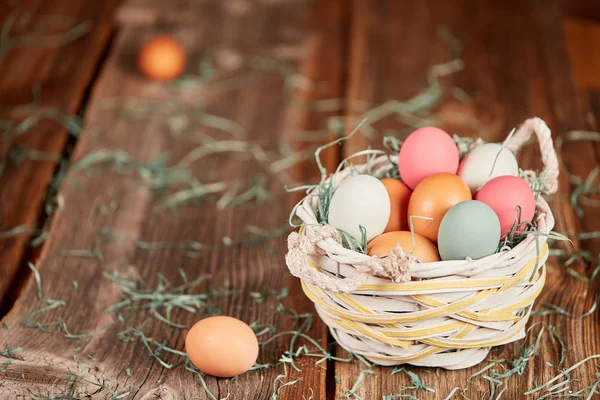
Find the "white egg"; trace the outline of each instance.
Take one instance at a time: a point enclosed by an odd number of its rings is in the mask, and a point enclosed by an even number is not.
[[[478,190],[488,181],[496,177],[509,175],[512,176],[518,176],[518,163],[513,153],[498,143],[486,143],[476,147],[469,153],[465,157],[461,162],[459,167],[458,174],[468,185],[473,194]]]
[[[328,221],[330,225],[347,233],[360,242],[362,237],[359,225],[365,228],[368,241],[384,232],[389,219],[391,210],[390,199],[385,186],[380,180],[368,175],[358,175],[345,179],[333,194],[330,204]]]

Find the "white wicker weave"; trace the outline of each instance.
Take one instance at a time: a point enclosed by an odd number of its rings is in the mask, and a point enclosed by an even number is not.
[[[554,224],[552,212],[543,198],[538,198],[536,215],[539,235],[530,235],[516,246],[478,260],[445,261],[430,263],[415,262],[408,254],[392,254],[383,260],[344,248],[335,229],[319,224],[316,217],[318,194],[314,192],[306,197],[295,213],[303,222],[303,229],[298,233],[292,233],[288,239],[289,250],[286,260],[291,273],[301,279],[304,292],[315,304],[318,314],[329,327],[333,336],[342,347],[380,365],[408,364],[456,369],[465,368],[481,362],[492,347],[524,338],[526,325],[534,301],[542,290],[545,279],[545,262],[548,256],[547,236]],[[544,165],[544,182],[550,193],[557,190],[558,165],[549,130],[541,119],[533,118],[525,122],[506,145],[514,152],[535,132],[540,143]],[[335,188],[350,174],[365,173],[378,175],[391,166],[386,155],[367,165],[358,165],[342,170],[330,178]],[[413,278],[405,283],[391,280],[400,269]]]

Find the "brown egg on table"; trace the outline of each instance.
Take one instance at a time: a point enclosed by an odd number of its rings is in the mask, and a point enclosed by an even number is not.
[[[411,194],[410,190],[404,183],[397,179],[389,178],[380,179],[385,186],[390,198],[391,211],[389,220],[384,232],[398,231],[403,230],[408,230],[407,212],[409,199]]]
[[[259,351],[258,341],[254,332],[247,324],[235,318],[224,316],[215,316],[203,319],[194,324],[187,334],[185,340],[185,348],[189,359],[199,370],[207,374],[219,377],[232,377],[246,372],[253,366],[257,359]]]
[[[398,245],[406,252],[411,254],[418,258],[421,262],[430,262],[441,261],[436,246],[428,239],[420,235],[415,233],[413,243],[413,234],[408,231],[393,231],[381,235],[375,238],[368,243],[367,250],[368,255],[375,256],[382,258],[389,256],[389,251],[393,249]]]
[[[440,173],[431,176],[421,181],[415,188],[409,201],[408,210],[409,223],[411,217],[415,232],[425,237],[435,243],[437,243],[438,232],[441,221],[446,212],[455,205],[463,201],[472,200],[471,192],[468,186],[459,176],[449,173]]]
[[[172,80],[180,75],[184,70],[186,66],[186,54],[182,45],[175,39],[169,36],[155,36],[144,44],[138,56],[138,65],[139,69],[144,76],[151,80],[164,81]]]

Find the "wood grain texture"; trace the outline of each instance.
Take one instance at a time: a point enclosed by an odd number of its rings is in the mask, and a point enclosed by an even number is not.
[[[437,107],[434,115],[443,121],[442,128],[462,136],[479,136],[488,141],[502,141],[514,126],[531,116],[540,116],[548,122],[556,137],[568,130],[586,128],[586,110],[573,83],[571,68],[560,28],[558,11],[555,5],[540,1],[512,1],[493,4],[466,0],[447,2],[430,1],[416,2],[383,1],[353,2],[349,88],[349,102],[358,100],[380,103],[390,99],[406,100],[417,94],[427,83],[427,70],[430,65],[451,60],[451,55],[436,33],[437,26],[446,25],[464,44],[465,70],[444,79],[444,85],[460,87],[473,98],[471,104],[448,98]],[[391,369],[374,367],[375,375],[365,375],[355,394],[367,400],[389,395],[409,393],[421,399],[443,399],[455,388],[466,388],[464,393],[469,399],[490,396],[490,383],[480,377],[468,380],[469,376],[488,364],[484,362],[479,365],[462,371],[435,371],[419,368],[408,368],[418,374],[425,384],[436,389],[435,393],[401,389],[411,385],[407,374],[391,375]],[[559,231],[581,231],[583,223],[590,230],[589,223],[578,221],[568,201],[570,189],[565,169],[584,177],[597,163],[594,148],[589,142],[570,142],[563,146],[562,159],[563,163],[560,193],[552,201]],[[545,288],[536,304],[555,303],[577,315],[591,308],[597,292],[596,284],[586,284],[571,277],[555,259],[548,262],[548,276]],[[562,316],[533,317],[530,324],[537,322],[554,325],[568,347],[566,366],[600,351],[598,315],[594,314],[580,321]],[[546,334],[543,339],[539,354],[531,360],[523,375],[515,375],[498,389],[508,388],[501,398],[522,399],[524,392],[557,375],[559,371],[545,364],[559,362],[560,346]],[[347,393],[366,366],[356,362],[351,364],[335,363],[335,374],[340,380],[335,393]],[[539,151],[533,143],[522,150],[519,157],[522,167],[540,169]],[[596,366],[589,364],[578,369],[573,375],[572,390],[588,386]],[[344,147],[344,156],[369,145],[380,147],[381,140],[355,136]],[[490,359],[514,358],[522,353],[518,343],[495,348],[490,355]],[[408,133],[397,119],[387,118],[374,126],[379,133],[391,132]],[[487,129],[473,130],[473,125],[463,123],[473,118],[481,121]],[[591,266],[579,263],[578,270],[583,272]],[[533,333],[523,345],[532,344]],[[452,398],[461,398],[456,392]]]
[[[568,44],[569,56],[571,60],[573,68],[575,80],[577,87],[581,89],[600,89],[600,78],[597,73],[600,65],[600,57],[597,52],[591,50],[595,48],[600,39],[600,22],[589,21],[571,17],[563,18],[562,24],[566,40]]]
[[[597,1],[593,0],[559,0],[560,9],[564,15],[577,18],[581,20],[585,20],[600,21],[600,5]]]
[[[48,322],[60,319],[72,334],[108,329],[87,339],[67,339],[64,331],[49,333],[19,326],[25,317],[43,304],[36,300],[36,283],[30,278],[17,304],[5,320],[9,330],[0,330],[0,349],[9,345],[23,349],[0,374],[0,398],[35,395],[59,395],[70,389],[68,375],[71,371],[86,378],[75,387],[77,395],[94,394],[92,398],[111,398],[111,394],[98,386],[99,381],[126,399],[166,399],[209,398],[196,377],[181,366],[169,371],[153,360],[141,342],[126,343],[117,336],[126,327],[137,327],[150,337],[182,351],[186,330],[170,327],[144,310],[123,322],[104,309],[122,299],[122,289],[101,273],[114,271],[134,271],[155,288],[162,273],[175,287],[183,282],[178,270],[182,269],[191,280],[206,273],[208,282],[189,291],[202,294],[210,288],[236,290],[237,295],[214,295],[210,308],[252,323],[274,324],[281,332],[291,328],[293,319],[277,310],[276,294],[288,287],[290,295],[282,301],[285,306],[300,313],[315,311],[300,289],[298,281],[288,274],[283,259],[287,249],[285,235],[253,246],[238,244],[224,246],[223,238],[245,239],[244,226],[253,225],[270,230],[284,226],[295,200],[284,189],[281,179],[269,178],[267,186],[273,198],[262,205],[233,207],[218,212],[213,202],[183,205],[176,214],[155,209],[160,202],[133,172],[120,174],[110,168],[103,172],[71,172],[60,191],[65,206],[57,213],[38,264],[45,298],[64,300],[66,305],[38,316],[37,321]],[[192,124],[176,135],[169,131],[169,120],[180,115],[175,111],[165,113],[163,106],[170,100],[189,107],[202,105],[202,111],[233,120],[246,128],[249,140],[272,152],[287,143],[304,150],[310,141],[293,142],[299,131],[321,129],[327,113],[314,113],[297,103],[341,97],[343,84],[338,71],[342,68],[342,1],[317,4],[311,24],[306,24],[312,4],[300,0],[261,8],[247,18],[229,14],[219,1],[204,1],[194,25],[161,26],[160,31],[180,39],[193,62],[215,48],[226,48],[245,57],[259,56],[271,58],[280,47],[297,49],[295,55],[285,54],[284,61],[319,85],[300,91],[284,91],[284,79],[279,72],[262,71],[238,90],[224,92],[207,86],[183,91],[142,79],[137,72],[133,61],[140,45],[158,30],[153,26],[122,26],[94,90],[86,118],[86,129],[76,147],[74,161],[101,149],[124,151],[141,161],[149,161],[168,151],[170,166],[177,162],[208,135],[218,139],[232,139],[226,132]],[[232,380],[204,378],[216,398],[263,399],[272,397],[276,377],[283,372],[282,366],[250,372]],[[195,177],[202,180],[247,181],[252,174],[265,173],[265,166],[241,154],[212,155],[190,166]],[[297,362],[302,372],[291,371],[280,383],[301,378],[301,383],[284,387],[279,393],[280,399],[325,398],[326,365],[307,358]],[[191,240],[219,248],[199,258],[171,246],[153,252],[143,248],[142,243],[173,243]],[[276,363],[290,344],[289,335],[262,348],[260,363]],[[290,173],[295,181],[315,181],[316,167],[301,164]],[[173,310],[172,320],[187,327],[205,314]],[[308,334],[326,348],[328,335],[324,325],[316,318]],[[64,250],[92,249],[97,244],[103,259],[68,256]],[[141,118],[131,117],[143,101],[157,101],[158,107]],[[326,165],[336,165],[338,156],[334,150],[327,155]],[[117,232],[112,241],[100,234],[102,227]],[[162,352],[164,361],[175,364],[181,357]],[[133,109],[127,109],[126,97],[138,98]],[[266,292],[264,302],[257,301],[252,293]],[[111,213],[106,211],[111,202],[117,206]],[[292,40],[283,31],[295,31]],[[190,62],[190,74],[197,63]]]
[[[28,14],[28,23],[14,23],[13,29],[8,34],[9,40],[31,34],[33,30],[45,31],[46,35],[31,43],[7,50],[0,59],[0,107],[2,118],[10,118],[17,122],[22,120],[28,115],[27,111],[18,112],[19,108],[33,101],[32,87],[38,86],[41,94],[41,107],[51,107],[67,114],[76,114],[80,108],[102,54],[109,41],[112,29],[112,16],[119,1],[114,0],[90,3],[83,1],[20,1],[18,22]],[[17,164],[9,160],[6,170],[0,175],[0,226],[2,231],[21,225],[36,227],[41,213],[48,186],[56,168],[56,163],[45,161],[25,160]],[[48,120],[43,120],[12,144],[11,149],[19,146],[31,149],[50,152],[62,155],[69,136],[63,126]],[[29,235],[24,234],[16,237],[0,239],[0,305],[7,293],[26,251]],[[47,35],[58,35],[86,21],[91,23],[89,32],[80,38],[61,47],[49,46]],[[6,23],[16,10],[3,3],[1,7],[2,22]],[[50,18],[59,18],[62,24],[50,24],[50,28],[43,30],[40,26],[47,23]]]

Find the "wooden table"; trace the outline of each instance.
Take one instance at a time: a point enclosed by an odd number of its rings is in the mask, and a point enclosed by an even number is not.
[[[545,389],[529,396],[523,394],[600,351],[598,312],[590,311],[598,292],[597,278],[586,281],[598,265],[599,241],[592,232],[600,230],[597,193],[598,135],[567,132],[597,130],[600,116],[600,23],[595,2],[512,1],[484,3],[476,0],[428,1],[180,0],[22,1],[16,6],[0,5],[3,27],[0,45],[0,96],[2,129],[0,189],[0,293],[3,321],[0,331],[0,398],[5,399],[37,398],[50,399],[100,398],[129,399],[290,399],[537,398],[548,393]],[[288,213],[299,197],[283,187],[318,180],[318,170],[310,160],[315,147],[352,130],[366,109],[390,100],[411,101],[416,111],[386,117],[342,145],[323,152],[324,165],[331,170],[345,157],[367,146],[381,147],[381,135],[406,135],[414,125],[431,122],[457,134],[499,142],[526,117],[542,116],[562,143],[560,193],[551,199],[559,231],[569,234],[573,242],[554,247],[567,255],[549,260],[547,283],[536,308],[545,312],[533,317],[526,341],[493,349],[489,359],[507,359],[471,378],[489,362],[459,372],[413,368],[393,374],[391,368],[369,367],[335,346],[324,324],[314,315],[314,309],[284,265]],[[203,316],[221,313],[253,323],[263,342],[278,332],[282,334],[262,347],[259,361],[264,367],[230,380],[198,375],[182,366],[185,328]],[[188,74],[173,85],[144,80],[135,69],[135,56],[142,43],[157,32],[175,35],[188,50]],[[598,378],[598,360],[592,359],[572,370],[570,383],[552,389],[588,396]],[[430,66],[460,59],[465,68],[440,79],[440,92],[425,91]],[[328,352],[327,360],[298,355],[294,364],[279,362],[286,351],[305,345],[310,353]],[[523,168],[540,168],[539,154],[534,143],[519,154]],[[498,374],[515,367],[514,376],[493,381],[492,367]],[[414,389],[415,375],[430,389]],[[176,288],[188,281],[187,298]],[[558,306],[578,319],[543,304]],[[302,330],[313,342],[292,333]],[[533,347],[543,326],[539,347]]]

